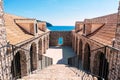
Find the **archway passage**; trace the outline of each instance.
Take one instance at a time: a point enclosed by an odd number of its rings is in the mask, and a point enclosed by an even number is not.
[[[40,39],[38,45],[39,49],[38,53],[39,52],[38,54],[39,60],[42,60],[42,39]]]
[[[83,44],[81,39],[79,42],[79,60],[82,60],[82,50]]]
[[[32,43],[30,50],[30,59],[31,71],[33,71],[37,69],[37,55],[36,50],[37,52],[36,47],[36,43]]]
[[[44,53],[43,51],[44,55],[46,52],[46,38],[44,38],[43,43],[44,43],[43,45],[44,51],[43,49]]]
[[[100,55],[100,59],[99,72],[99,76],[103,77],[104,78],[106,79],[104,80],[108,80],[109,67],[109,63],[108,63],[106,58],[105,55],[106,54],[102,54]]]
[[[76,36],[76,54],[78,51],[77,52],[78,49],[78,38]]]
[[[14,57],[12,62],[11,65],[11,70],[12,76],[16,78],[20,78],[27,75],[27,64],[26,57],[24,51],[18,51]]]
[[[109,79],[108,78],[108,69],[109,69],[108,65],[109,65],[106,58],[105,59],[105,54],[100,51],[99,50],[95,56],[94,61],[94,74],[95,74],[104,78],[105,78],[105,80]]]
[[[84,70],[91,72],[90,71],[90,58],[91,54],[90,51],[90,47],[88,43],[85,45],[84,52],[84,61],[83,66]]]
[[[63,37],[59,37],[58,40],[58,45],[63,45]]]

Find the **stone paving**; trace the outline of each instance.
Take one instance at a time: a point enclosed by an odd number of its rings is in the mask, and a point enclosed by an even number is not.
[[[91,76],[92,75],[89,75],[84,72],[80,70],[78,70],[72,67],[66,66],[68,65],[60,64],[55,64],[57,65],[53,65],[46,68],[42,70],[37,72],[38,73],[32,74],[30,75],[25,77],[22,79],[17,79],[20,80],[98,80],[96,78]],[[76,72],[76,71],[77,70],[79,74],[74,73]]]
[[[93,76],[87,74],[81,70],[79,70],[73,67],[68,66],[67,64],[67,60],[70,56],[71,57],[75,56],[75,54],[71,48],[69,47],[50,47],[47,51],[47,53],[43,55],[53,58],[53,65],[50,66],[41,70],[36,71],[36,73],[26,76],[21,79],[17,79],[20,80],[97,80],[96,78],[92,77]]]
[[[53,58],[53,64],[68,64],[68,58],[71,57],[75,56],[75,54],[71,47],[67,46],[61,46],[63,47],[59,46],[54,46],[50,47],[47,51],[46,54],[43,55],[50,57],[51,58]]]

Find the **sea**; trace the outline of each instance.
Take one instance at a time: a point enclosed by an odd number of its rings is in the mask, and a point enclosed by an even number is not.
[[[76,26],[52,26],[48,27],[49,30],[54,31],[70,31],[76,28],[74,27]],[[58,44],[61,45],[63,44],[63,38],[61,36],[58,40]]]
[[[76,28],[74,27],[76,26],[51,26],[47,27],[49,30],[54,31],[70,31]]]

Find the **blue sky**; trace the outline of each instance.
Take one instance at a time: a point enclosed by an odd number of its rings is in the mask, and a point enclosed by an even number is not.
[[[117,12],[119,0],[4,0],[4,6],[5,12],[12,14],[14,14],[20,16],[32,18],[35,18],[39,20],[47,21],[53,24],[54,25],[74,25],[75,23],[75,21],[82,21],[86,18],[91,18],[104,15],[113,13]]]

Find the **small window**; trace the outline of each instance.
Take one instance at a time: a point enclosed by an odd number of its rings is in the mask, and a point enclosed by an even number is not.
[[[85,33],[85,25],[84,23],[83,30],[84,35]]]
[[[38,33],[38,28],[36,23],[35,29],[36,27],[36,33]]]
[[[63,37],[59,37],[58,41],[58,45],[63,45]]]

